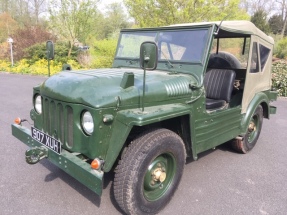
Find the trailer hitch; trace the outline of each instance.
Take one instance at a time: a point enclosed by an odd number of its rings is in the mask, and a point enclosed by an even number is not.
[[[37,163],[44,158],[46,158],[48,155],[48,149],[46,147],[42,146],[40,147],[34,147],[27,150],[25,154],[26,160],[27,163],[30,164],[35,164]]]

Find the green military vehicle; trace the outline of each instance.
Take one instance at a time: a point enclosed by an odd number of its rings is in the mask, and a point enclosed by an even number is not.
[[[103,177],[106,172],[115,171],[113,188],[116,201],[126,214],[155,214],[168,203],[178,186],[183,173],[186,157],[191,157],[196,161],[200,153],[226,142],[230,143],[234,149],[245,154],[254,147],[260,134],[263,120],[276,112],[276,108],[269,103],[277,99],[277,93],[271,90],[271,69],[274,40],[265,34],[248,21],[225,21],[221,23],[213,22],[184,24],[155,28],[121,30],[120,36],[112,68],[81,71],[65,70],[49,78],[40,85],[35,87],[33,93],[33,106],[30,115],[35,124],[30,128],[22,126],[23,119],[18,118],[12,126],[12,134],[31,148],[26,151],[26,160],[30,165],[46,158],[99,195],[102,193]]]

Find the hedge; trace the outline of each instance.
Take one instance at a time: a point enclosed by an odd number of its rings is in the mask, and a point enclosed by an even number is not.
[[[273,63],[272,72],[272,88],[278,92],[278,96],[281,96],[286,97],[287,95],[287,62],[283,60]]]
[[[11,63],[6,61],[0,60],[0,71],[22,74],[41,75],[48,75],[48,64],[47,60],[43,59],[37,60],[32,64],[31,65],[27,59],[23,59],[19,61],[12,67],[11,68]],[[50,60],[50,74],[53,75],[61,71],[62,69],[62,65],[64,65],[60,62],[56,62],[52,60],[51,62]],[[72,69],[78,69],[82,67],[74,60],[68,60],[67,63],[71,65]]]

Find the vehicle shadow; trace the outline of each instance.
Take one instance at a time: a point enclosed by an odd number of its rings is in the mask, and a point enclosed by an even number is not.
[[[113,181],[111,186],[110,193],[110,199],[112,203],[116,210],[122,214],[124,214],[124,213],[118,205],[115,199],[113,185],[114,187],[114,185]]]
[[[232,145],[232,140],[229,141],[224,143],[217,147],[219,150],[233,153],[239,153],[233,149],[231,145]]]
[[[94,204],[95,206],[100,207],[101,203],[101,197],[95,193],[68,174],[59,168],[48,162],[48,161],[43,160],[39,162],[39,163],[50,171],[50,172],[47,176],[46,174],[44,181],[46,182],[50,182],[58,178],[59,178],[67,184],[74,189],[84,197]],[[106,173],[104,176],[104,180],[103,189],[108,189],[112,190],[112,186],[109,187],[109,185],[113,180],[114,174],[115,173],[111,172],[110,173]],[[113,205],[116,205],[116,202],[112,199],[111,198]],[[118,209],[117,206],[116,209]]]
[[[56,166],[45,160],[41,160],[39,163],[50,171],[50,172],[47,176],[46,174],[44,181],[46,182],[50,182],[58,178],[59,178],[67,184],[74,189],[84,197],[94,204],[95,206],[100,207],[101,203],[101,197],[96,194],[88,188],[82,184],[62,170]],[[104,180],[103,189],[109,189],[109,195],[111,202],[116,210],[120,213],[124,213],[118,205],[115,199],[113,189],[113,181],[115,173],[112,171],[109,172],[104,174]],[[216,149],[211,149],[201,153],[198,155],[198,159],[200,159],[212,153],[217,150],[219,150],[226,151],[234,153],[234,151],[231,147],[229,142],[227,142],[215,148]],[[195,160],[191,157],[186,158],[186,164],[192,163]]]
[[[213,149],[210,149],[201,153],[198,154],[198,159],[200,159],[216,151],[217,150],[225,151],[233,153],[238,153],[232,149],[231,145],[231,141],[227,141],[229,142],[226,142],[218,146]],[[186,164],[193,163],[191,162],[195,161],[192,156],[186,159]]]

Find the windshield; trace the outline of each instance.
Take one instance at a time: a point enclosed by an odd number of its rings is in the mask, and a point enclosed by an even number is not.
[[[159,60],[165,60],[187,62],[202,62],[204,51],[206,47],[207,43],[208,33],[208,29],[197,29],[181,30],[183,29],[176,31],[167,31],[153,32],[149,31],[131,32],[123,32],[121,35],[120,41],[117,52],[116,58],[139,58],[140,48],[141,43],[147,41],[152,41],[157,43],[159,51],[158,56]]]

